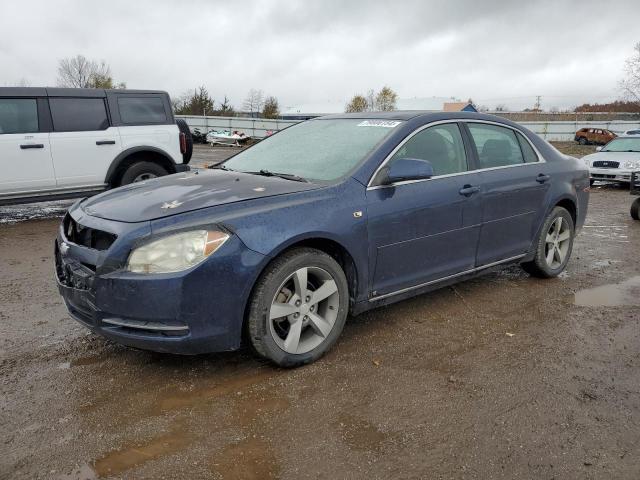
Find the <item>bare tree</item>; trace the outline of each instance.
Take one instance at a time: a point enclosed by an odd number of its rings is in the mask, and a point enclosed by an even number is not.
[[[266,98],[262,112],[262,118],[273,119],[278,118],[280,114],[279,109],[279,104],[277,98],[273,96],[270,96]]]
[[[363,112],[368,110],[369,108],[368,100],[363,95],[357,94],[352,97],[352,98],[349,102],[345,107],[345,112],[348,113]]]
[[[62,87],[77,88],[127,88],[123,82],[116,83],[113,79],[110,67],[105,61],[98,62],[88,59],[82,55],[59,60],[57,84]]]
[[[376,96],[375,102],[377,111],[391,111],[396,110],[396,104],[398,96],[390,87],[384,86],[380,92]]]
[[[375,109],[375,93],[373,89],[369,89],[366,95],[367,107],[366,111],[374,111]]]
[[[504,104],[498,104],[497,106],[496,104],[495,111],[498,112],[505,112],[509,110],[507,106]],[[479,111],[482,111],[482,107],[483,106],[479,107]]]
[[[620,86],[625,96],[630,100],[639,105],[640,105],[640,41],[634,47],[634,54],[626,60],[624,69],[625,73],[625,78],[620,81]]]
[[[252,88],[249,91],[243,103],[243,109],[244,111],[252,114],[260,111],[264,103],[264,95],[263,91]]]

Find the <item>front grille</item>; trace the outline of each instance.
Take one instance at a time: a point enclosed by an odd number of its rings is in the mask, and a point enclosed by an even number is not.
[[[117,236],[111,233],[100,230],[90,228],[77,223],[70,215],[66,215],[63,225],[66,238],[71,242],[80,245],[93,249],[100,250],[106,250],[113,244],[117,237]]]
[[[613,161],[594,161],[593,163],[593,167],[602,168],[619,168],[619,162]]]

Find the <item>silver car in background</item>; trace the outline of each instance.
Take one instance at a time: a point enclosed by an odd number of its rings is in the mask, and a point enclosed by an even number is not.
[[[585,156],[583,159],[589,168],[591,185],[595,181],[604,181],[630,184],[631,180],[631,172],[640,170],[640,135],[634,135],[615,138],[602,147],[598,147],[596,153]]]

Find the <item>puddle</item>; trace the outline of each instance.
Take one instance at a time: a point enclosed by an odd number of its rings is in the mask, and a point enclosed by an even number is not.
[[[165,395],[159,401],[152,409],[152,414],[159,415],[171,411],[195,406],[199,404],[204,403],[216,398],[240,391],[245,388],[261,382],[274,376],[274,370],[264,370],[252,374],[240,373],[236,374],[237,376],[217,385],[211,387],[201,388],[190,391],[180,391]]]
[[[379,430],[373,425],[366,420],[349,415],[341,415],[339,425],[343,439],[351,449],[363,451],[377,451],[381,449],[383,443],[387,437],[385,433]]]
[[[575,293],[574,304],[581,306],[603,307],[612,306],[640,306],[640,276],[635,276],[621,283],[605,285],[598,287],[582,290]]]
[[[181,428],[176,428],[169,433],[156,437],[148,443],[144,445],[136,445],[125,447],[111,452],[94,462],[94,471],[99,477],[108,476],[116,476],[130,469],[157,458],[175,453],[187,447],[193,440],[192,436]]]
[[[279,478],[280,468],[268,443],[260,438],[250,437],[240,442],[226,447],[211,463],[212,469],[216,472],[223,478],[253,480],[266,480]]]

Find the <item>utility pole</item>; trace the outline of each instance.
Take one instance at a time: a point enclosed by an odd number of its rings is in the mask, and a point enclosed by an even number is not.
[[[541,111],[541,96],[539,95],[536,96],[536,101],[534,106],[534,110],[538,112]]]

